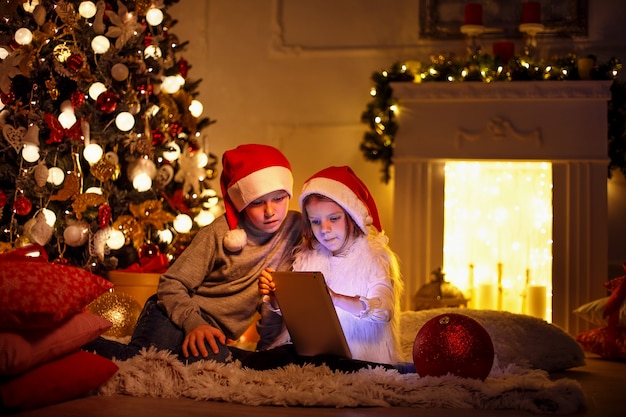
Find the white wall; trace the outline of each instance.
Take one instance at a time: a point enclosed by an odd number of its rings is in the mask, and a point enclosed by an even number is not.
[[[189,44],[184,55],[192,66],[189,77],[202,79],[199,98],[204,104],[205,114],[218,122],[206,130],[212,152],[219,156],[227,149],[249,142],[267,143],[279,147],[293,163],[296,193],[305,179],[316,171],[329,165],[351,165],[377,198],[383,225],[393,241],[392,218],[393,182],[386,185],[380,181],[380,165],[365,160],[358,147],[368,126],[360,122],[360,117],[370,99],[371,74],[391,66],[393,62],[409,59],[426,61],[432,53],[464,51],[463,41],[436,42],[419,39],[419,2],[415,0],[255,0],[181,0],[168,10],[180,22],[170,31]],[[611,55],[626,59],[626,32],[622,29],[626,16],[626,4],[621,0],[589,0],[589,36],[585,39],[549,41],[541,43],[543,55],[574,51],[580,54],[594,53],[604,63]],[[609,230],[624,230],[621,213],[626,212],[626,187],[622,182],[611,195],[610,220],[620,222]],[[626,244],[622,234],[610,233],[610,262],[620,264],[626,260]]]

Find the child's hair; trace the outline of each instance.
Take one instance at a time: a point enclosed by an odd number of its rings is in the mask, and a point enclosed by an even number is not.
[[[364,234],[350,215],[344,208],[333,199],[321,194],[315,193],[306,196],[302,201],[302,207],[303,237],[302,246],[307,249],[314,249],[314,246],[317,240],[313,232],[307,211],[307,204],[312,201],[327,202],[333,202],[339,206],[346,217],[346,237],[351,236],[357,237],[360,235]],[[349,242],[347,238],[343,243],[339,251],[343,250],[344,246]]]

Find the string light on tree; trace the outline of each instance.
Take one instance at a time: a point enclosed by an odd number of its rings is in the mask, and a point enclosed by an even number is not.
[[[33,35],[31,31],[27,28],[19,28],[15,33],[14,38],[17,44],[22,45],[27,45],[31,43],[33,38]]]
[[[99,36],[94,37],[91,43],[91,46],[93,50],[96,54],[103,54],[107,52],[110,48],[111,44],[107,37],[101,35],[97,35]]]
[[[179,233],[188,233],[192,229],[193,223],[192,219],[186,214],[183,213],[178,215],[174,221],[173,225],[175,230]]]
[[[96,5],[91,1],[84,1],[79,4],[79,6],[78,11],[81,16],[86,19],[89,19],[95,16],[97,9]]]
[[[163,20],[163,14],[160,9],[153,7],[151,7],[146,14],[146,19],[149,24],[153,26],[157,26],[161,24]]]

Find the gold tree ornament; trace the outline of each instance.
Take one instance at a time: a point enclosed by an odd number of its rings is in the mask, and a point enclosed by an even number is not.
[[[168,223],[172,223],[176,217],[171,213],[163,210],[162,202],[158,200],[149,200],[139,204],[130,204],[129,209],[136,219],[137,218],[140,224],[144,229],[148,226],[151,226],[158,230],[164,229]]]
[[[85,211],[90,207],[94,207],[98,206],[107,202],[107,199],[101,194],[93,193],[90,192],[86,193],[77,194],[74,196],[74,200],[72,204],[72,208],[74,209],[77,220],[81,220]]]
[[[125,244],[131,244],[136,249],[140,248],[143,244],[145,240],[145,233],[143,228],[137,219],[131,215],[121,215],[113,222],[112,227],[117,230],[121,231],[125,238]]]
[[[60,94],[58,89],[57,88],[56,80],[52,77],[44,82],[48,93],[51,99],[53,100],[57,100]]]
[[[91,167],[91,172],[99,181],[104,182],[113,179],[116,173],[116,165],[112,163],[105,158],[102,158]]]
[[[50,199],[52,201],[64,201],[68,200],[76,195],[80,193],[80,181],[79,177],[75,172],[71,172],[65,176],[65,179],[63,183],[63,188],[56,194],[51,196]]]

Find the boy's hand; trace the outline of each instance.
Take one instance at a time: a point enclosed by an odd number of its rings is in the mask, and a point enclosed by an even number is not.
[[[259,292],[263,295],[272,295],[275,288],[275,284],[271,275],[274,270],[273,268],[265,268],[261,273],[258,280],[258,286]]]
[[[183,354],[187,359],[190,355],[196,357],[200,355],[205,358],[209,355],[205,342],[210,346],[213,353],[218,355],[219,351],[217,344],[217,340],[222,344],[226,344],[226,338],[221,330],[206,323],[195,328],[186,335],[182,345]]]

